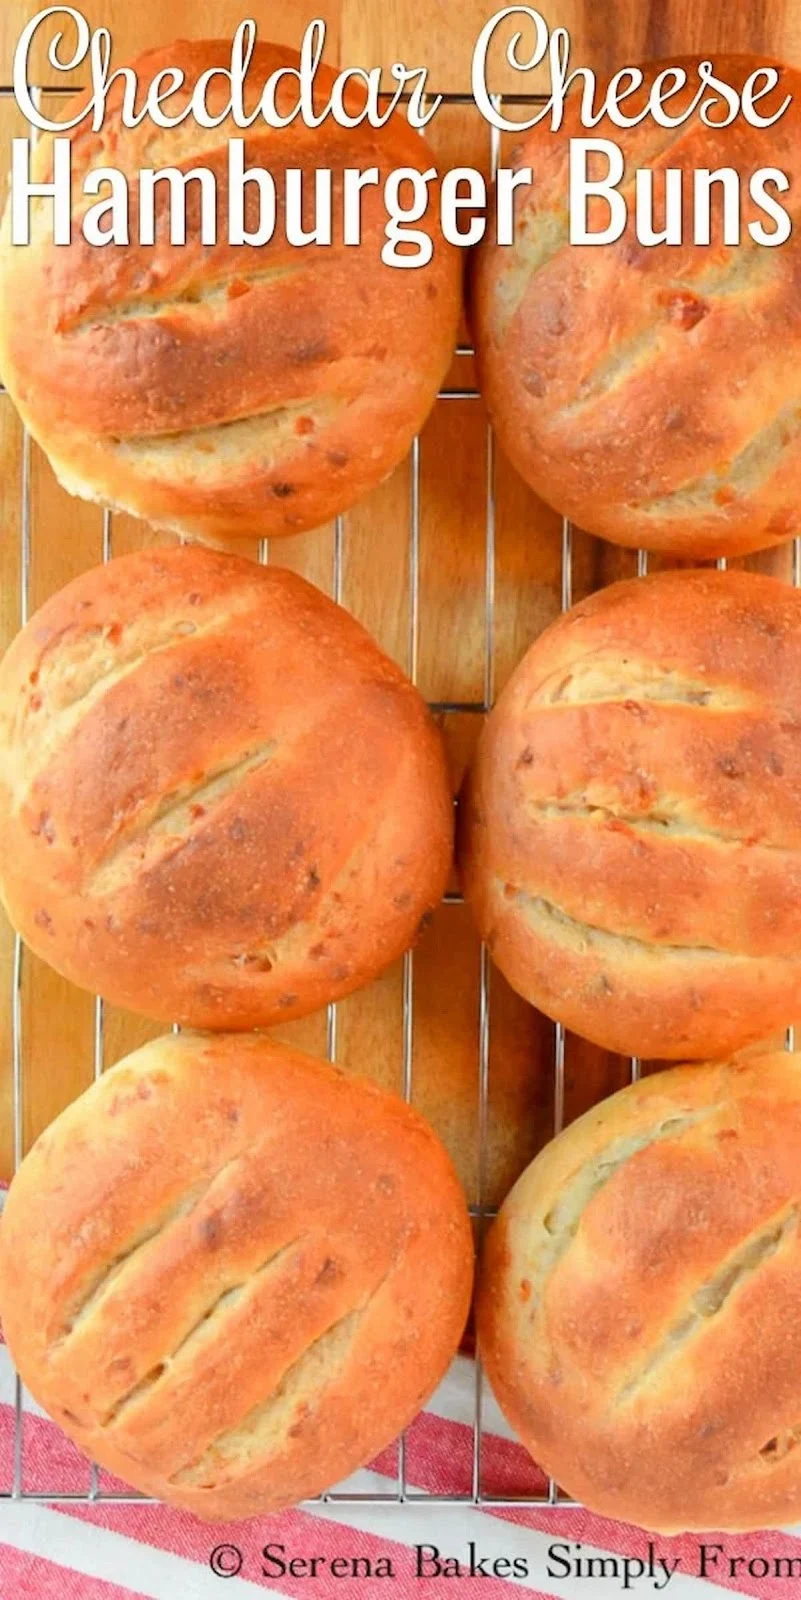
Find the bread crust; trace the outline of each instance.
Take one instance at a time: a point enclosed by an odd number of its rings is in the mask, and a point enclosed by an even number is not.
[[[543,1468],[569,1493],[595,1512],[665,1533],[713,1528],[743,1530],[791,1524],[801,1515],[801,1248],[798,1174],[801,1157],[801,1057],[779,1052],[736,1061],[670,1069],[623,1090],[581,1117],[540,1154],[516,1184],[490,1230],[480,1276],[477,1313],[480,1347],[492,1387],[512,1426]]]
[[[138,552],[84,574],[48,601],[16,638],[0,667],[0,886],[11,921],[33,949],[69,979],[137,1012],[195,1026],[251,1028],[303,1015],[369,982],[414,942],[422,921],[442,897],[452,854],[452,802],[441,739],[418,692],[348,613],[293,573],[192,545]]]
[[[801,693],[801,596],[775,579],[747,572],[670,572],[612,586],[574,607],[541,635],[518,667],[487,722],[461,799],[458,852],[465,892],[494,959],[515,989],[544,1012],[597,1043],[626,1054],[675,1060],[725,1055],[792,1023],[797,1013],[801,963],[801,766],[798,711]]]
[[[23,419],[69,491],[134,513],[160,527],[226,546],[244,538],[273,537],[321,525],[363,496],[399,464],[430,409],[453,352],[461,303],[461,254],[441,236],[435,193],[423,227],[434,236],[434,259],[424,266],[405,271],[380,261],[386,218],[380,185],[362,191],[362,243],[356,248],[339,243],[343,169],[425,169],[435,162],[429,147],[398,113],[382,129],[293,126],[276,130],[257,123],[246,134],[246,166],[264,166],[274,174],[280,197],[275,239],[261,246],[227,244],[227,142],[245,135],[229,118],[210,131],[187,122],[175,130],[125,129],[119,119],[121,85],[110,91],[103,131],[70,130],[76,207],[73,241],[67,248],[52,244],[45,203],[35,203],[31,246],[11,247],[7,214],[0,244],[0,371]],[[189,185],[186,245],[169,244],[166,185],[156,186],[156,245],[138,244],[139,168],[191,170],[208,166],[218,181],[218,242],[208,249],[200,243],[200,190]],[[124,248],[89,245],[78,229],[79,184],[89,168],[110,163],[129,179],[131,243]],[[334,170],[333,245],[296,248],[282,239],[281,185],[287,168],[301,168],[308,193],[316,167]],[[145,55],[133,64],[144,82],[169,65],[184,69],[188,90],[170,98],[169,114],[174,116],[203,72],[230,64],[230,44],[223,41],[180,41]],[[298,66],[296,53],[260,42],[253,52],[247,113],[258,87],[277,69]],[[35,148],[33,181],[47,181],[52,165],[52,135],[46,134]],[[336,73],[320,65],[314,93],[317,112],[329,96]],[[210,114],[222,113],[224,85],[213,82],[208,95]],[[288,81],[278,93],[279,114],[292,111],[292,89]],[[245,226],[253,231],[255,194],[246,190]],[[362,104],[350,94],[351,115]],[[80,96],[64,112],[74,117]],[[305,203],[304,228],[313,225]]]
[[[87,1455],[137,1488],[207,1519],[261,1515],[320,1492],[374,1457],[406,1426],[443,1375],[464,1328],[472,1281],[472,1235],[464,1197],[449,1158],[426,1121],[397,1097],[263,1037],[182,1035],[158,1039],[119,1063],[58,1118],[35,1144],[12,1183],[0,1228],[0,1313],[13,1358],[30,1392]]]
[[[781,196],[796,224],[789,241],[774,249],[753,242],[748,223],[766,220],[749,197],[748,181],[759,168],[779,167],[796,190],[801,156],[801,76],[781,64],[779,87],[758,106],[769,117],[789,92],[794,102],[772,129],[751,128],[741,115],[730,128],[705,127],[697,114],[679,128],[660,128],[650,116],[636,128],[620,129],[606,117],[588,132],[618,144],[626,161],[620,192],[628,199],[628,224],[619,241],[601,246],[568,243],[569,141],[589,136],[579,121],[580,95],[571,96],[558,134],[543,123],[524,136],[511,164],[535,171],[534,188],[522,191],[513,246],[498,246],[489,235],[476,253],[471,298],[481,388],[503,449],[536,492],[581,527],[618,543],[693,557],[732,556],[786,540],[801,530],[796,485],[801,459],[796,392],[801,321],[798,310],[799,261],[797,200]],[[720,203],[713,213],[710,245],[693,244],[693,170],[733,168],[741,175],[741,244],[724,245]],[[682,243],[652,247],[638,241],[635,230],[634,173],[653,169],[655,230],[664,226],[665,169],[683,170]],[[697,58],[645,66],[645,88],[624,101],[625,115],[636,115],[660,69],[677,64],[689,72],[688,88],[665,103],[669,116],[679,116],[698,88]],[[738,88],[764,60],[726,55],[715,60],[717,75]],[[595,198],[589,202],[589,227],[597,232],[609,226],[609,205]],[[605,178],[609,163],[597,157],[597,175]]]

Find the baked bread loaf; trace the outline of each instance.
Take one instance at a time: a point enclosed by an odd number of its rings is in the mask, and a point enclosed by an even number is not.
[[[478,1339],[492,1387],[508,1419],[539,1463],[573,1496],[596,1512],[666,1533],[697,1529],[749,1529],[793,1523],[801,1517],[801,1185],[801,1057],[779,1052],[726,1063],[674,1068],[623,1090],[581,1117],[541,1153],[514,1186],[488,1236],[478,1296]]]
[[[30,1151],[11,1187],[0,1227],[0,1315],[13,1358],[29,1391],[87,1454],[137,1488],[209,1519],[254,1516],[316,1494],[370,1460],[406,1426],[441,1378],[459,1343],[470,1300],[473,1247],[467,1207],[449,1158],[426,1121],[397,1097],[266,1039],[236,1035],[174,1035],[152,1042],[117,1065],[61,1114]]]
[[[756,105],[769,118],[791,94],[792,106],[770,129],[751,128],[741,113],[730,127],[705,126],[697,113],[679,127],[661,128],[649,114],[637,128],[618,128],[607,116],[589,130],[580,124],[581,95],[569,96],[560,133],[551,132],[548,119],[526,134],[510,164],[534,169],[534,184],[518,191],[515,244],[499,247],[490,236],[479,249],[472,289],[473,319],[481,386],[503,449],[536,492],[583,528],[614,541],[692,556],[731,555],[767,546],[801,532],[797,486],[801,457],[797,394],[801,315],[793,286],[799,269],[798,182],[801,159],[801,75],[783,66],[779,86]],[[569,141],[590,136],[612,141],[622,152],[626,168],[618,191],[627,202],[628,222],[618,241],[602,245],[569,244]],[[728,169],[739,175],[740,244],[723,243],[721,183],[714,184],[709,245],[694,243],[694,169]],[[638,240],[635,223],[636,169],[653,171],[653,232],[665,230],[665,170],[683,171],[682,242],[652,245]],[[760,168],[778,168],[790,178],[789,193],[767,188],[796,224],[787,242],[772,248],[754,242],[747,229],[755,221],[770,235],[776,224],[749,197],[749,180]],[[715,58],[717,76],[739,88],[765,58]],[[666,102],[665,113],[678,119],[699,91],[698,62],[687,58],[688,86]],[[665,61],[645,67],[645,88],[626,98],[621,110],[632,118],[645,106],[648,89]],[[611,223],[608,201],[595,197],[588,202],[588,228],[599,233]],[[589,178],[607,179],[610,162],[600,154],[589,159]]]
[[[82,125],[66,134],[71,141],[75,226],[69,247],[52,243],[52,202],[34,202],[30,247],[11,247],[7,216],[0,253],[0,372],[27,426],[49,457],[62,484],[73,493],[135,513],[155,525],[216,543],[291,533],[322,524],[363,496],[400,462],[433,403],[454,348],[461,302],[461,253],[440,234],[435,185],[426,218],[414,226],[433,235],[432,262],[406,271],[380,261],[387,220],[382,181],[397,167],[425,170],[434,162],[432,151],[399,113],[382,128],[341,128],[330,118],[313,130],[298,120],[278,131],[258,121],[246,132],[245,167],[265,167],[276,181],[278,222],[269,244],[228,244],[228,140],[245,136],[229,117],[210,130],[190,120],[173,129],[157,129],[149,119],[129,130],[120,121],[122,84],[110,89],[102,133]],[[200,185],[187,185],[186,245],[170,244],[168,184],[155,185],[155,245],[139,244],[140,168],[190,170],[208,167],[217,180],[217,244],[200,243]],[[89,170],[111,164],[129,181],[130,245],[104,248],[86,242],[79,228],[83,178]],[[162,109],[177,117],[201,74],[230,64],[230,42],[178,42],[148,53],[133,63],[143,85],[168,66],[184,70],[188,82]],[[314,169],[332,169],[332,245],[296,247],[285,240],[283,191],[287,169],[302,170],[304,229],[312,229]],[[342,244],[343,172],[378,167],[382,182],[361,191],[361,244]],[[254,50],[245,93],[245,113],[252,114],[267,78],[280,69],[299,66],[296,53],[261,42]],[[33,155],[33,182],[52,180],[52,135],[44,134]],[[321,64],[315,80],[314,107],[318,115],[329,99],[335,73]],[[277,111],[286,117],[297,105],[297,85],[284,78],[277,93]],[[259,226],[255,183],[245,187],[244,228],[251,233]],[[219,76],[206,93],[210,115],[222,115],[227,93]],[[354,88],[344,102],[351,115],[361,109],[361,91]],[[78,97],[64,113],[77,115]]]
[[[516,990],[543,1011],[599,1045],[628,1054],[676,1060],[724,1055],[792,1023],[799,1014],[801,971],[801,594],[773,578],[742,572],[669,572],[615,585],[576,606],[543,633],[521,662],[487,721],[463,797],[459,852],[466,895],[496,963]]]
[[[452,803],[441,740],[417,691],[349,614],[294,574],[196,546],[178,546],[127,555],[84,574],[47,602],[15,640],[0,667],[0,890],[12,922],[33,949],[70,980],[145,1015],[198,1026],[250,1028],[300,1016],[367,983],[413,943],[422,920],[441,899],[452,855]]]

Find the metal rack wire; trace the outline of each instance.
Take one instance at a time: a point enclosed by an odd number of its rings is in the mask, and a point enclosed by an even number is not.
[[[397,1473],[385,1491],[354,1493],[345,1488],[321,1496],[319,1501],[332,1505],[473,1505],[499,1508],[564,1507],[572,1504],[552,1481],[541,1491],[513,1496],[492,1494],[485,1489],[481,1457],[487,1424],[481,1362],[476,1359],[469,1487],[463,1493],[433,1494],[412,1486],[406,1435],[398,1442]],[[485,496],[484,675],[482,700],[467,702],[430,702],[433,712],[485,714],[493,702],[495,683],[494,640],[495,614],[495,464],[493,438],[488,426]],[[490,965],[486,947],[481,947],[476,1045],[478,1083],[477,1144],[477,1199],[472,1209],[479,1235],[494,1211],[485,1204],[490,1052]],[[0,1492],[0,1497],[39,1503],[140,1503],[146,1496],[102,1490],[96,1466],[92,1466],[86,1493],[25,1488],[23,1391],[17,1377],[11,1488]],[[409,459],[409,514],[408,547],[409,601],[406,668],[413,682],[417,682],[420,639],[420,566],[421,472],[420,441],[414,440]],[[15,941],[11,1000],[12,1030],[13,1154],[15,1170],[23,1158],[23,1061],[22,981],[25,956],[21,939]],[[26,432],[22,446],[21,497],[20,625],[28,620],[32,545],[31,492],[31,441]],[[412,1099],[414,1067],[414,956],[410,951],[403,960],[401,1089],[407,1101]],[[565,1029],[556,1023],[553,1040],[553,1133],[563,1127],[565,1107]],[[561,541],[561,610],[570,609],[573,595],[573,528],[564,520]],[[345,531],[340,517],[334,528],[331,593],[341,601]],[[102,1073],[104,1057],[104,1007],[100,997],[95,1002],[92,1068],[95,1079]],[[337,1007],[334,1003],[327,1012],[327,1055],[332,1062],[337,1056]],[[449,387],[439,393],[440,402],[478,400],[475,387]],[[113,518],[107,510],[103,517],[103,559],[108,561],[113,553]],[[490,128],[490,163],[493,176],[499,160],[500,135]],[[801,540],[794,541],[793,582],[801,582]],[[542,96],[496,97],[496,103],[533,104]],[[469,94],[443,95],[443,105],[470,105]],[[637,573],[644,576],[649,566],[646,551],[638,552]],[[640,1077],[640,1062],[631,1058],[630,1080]],[[467,359],[474,354],[470,346],[460,346],[456,354]],[[461,904],[459,893],[449,893],[445,903]],[[262,560],[270,559],[266,543],[259,552]],[[788,1049],[793,1046],[792,1031],[788,1032]]]

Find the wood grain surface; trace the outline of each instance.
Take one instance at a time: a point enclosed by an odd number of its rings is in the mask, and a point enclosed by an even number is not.
[[[537,500],[491,447],[481,401],[441,399],[421,436],[419,460],[419,587],[416,631],[412,626],[410,528],[414,485],[411,462],[344,519],[340,569],[341,599],[418,680],[429,700],[467,703],[495,694],[535,634],[558,612],[562,601],[562,520]],[[443,905],[413,959],[412,1094],[450,1145],[473,1201],[495,1204],[553,1127],[554,1029],[491,974],[489,1093],[484,1161],[479,1154],[479,1011],[481,951],[464,905]],[[117,60],[180,36],[229,35],[244,15],[256,18],[263,36],[297,44],[307,21],[321,14],[328,24],[328,59],[342,65],[427,65],[434,91],[468,92],[472,42],[499,4],[485,0],[275,0],[136,0],[95,0],[84,8],[90,22],[111,28]],[[542,7],[548,21],[571,29],[574,63],[609,69],[650,56],[742,49],[801,63],[800,0],[554,0]],[[30,538],[29,611],[66,580],[104,557],[104,515],[63,494],[38,451],[26,445],[10,400],[0,394],[0,645],[4,646],[20,623],[22,535]],[[159,1030],[76,991],[25,951],[22,961],[19,1017],[24,1073],[24,1145],[104,1066]],[[337,1008],[336,1051],[341,1064],[401,1088],[404,1060],[404,977],[401,965]],[[565,1116],[569,1118],[628,1079],[629,1063],[568,1037],[565,1053]],[[0,1174],[9,1175],[13,1160],[12,1099],[13,937],[5,926],[0,931]],[[473,107],[445,106],[429,133],[441,161],[489,166],[489,131]],[[636,570],[636,556],[573,531],[572,598]],[[272,555],[331,592],[335,582],[335,531],[329,528],[281,542]],[[41,8],[34,0],[4,0],[0,12],[0,84],[10,84],[15,41],[25,22]],[[443,718],[456,785],[479,729],[480,716],[462,711]],[[152,530],[117,515],[105,531],[115,555],[157,539]],[[491,87],[498,91],[542,91],[542,74],[520,79],[495,50],[491,58]],[[328,1020],[323,1012],[289,1029],[292,1039],[321,1054],[328,1048]],[[31,83],[62,91],[68,80],[49,63],[44,32],[32,54]],[[486,626],[488,495],[495,506],[494,609]],[[11,135],[26,132],[8,91],[0,99],[0,129],[5,155]],[[779,550],[746,563],[790,577],[791,551]],[[456,357],[450,386],[472,387],[472,361]],[[22,481],[30,485],[30,521],[24,526]]]

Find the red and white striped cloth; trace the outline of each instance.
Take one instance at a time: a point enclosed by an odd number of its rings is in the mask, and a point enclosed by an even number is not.
[[[8,1499],[0,1501],[0,1600],[238,1600],[284,1594],[308,1600],[442,1600],[480,1600],[519,1595],[595,1600],[666,1593],[673,1600],[707,1600],[722,1589],[779,1600],[801,1591],[801,1537],[786,1533],[704,1537],[707,1544],[723,1546],[713,1576],[699,1577],[699,1537],[655,1538],[656,1555],[679,1564],[667,1584],[661,1566],[655,1577],[631,1575],[627,1590],[620,1558],[647,1558],[649,1539],[642,1531],[579,1511],[515,1510],[409,1503],[384,1507],[324,1505],[245,1523],[209,1525],[161,1505],[46,1504]],[[407,1443],[406,1470],[409,1489],[460,1494],[470,1488],[474,1374],[469,1358],[460,1355],[427,1411],[413,1426]],[[23,1489],[85,1493],[89,1483],[89,1466],[55,1426],[26,1398],[24,1414]],[[512,1437],[488,1396],[482,1470],[486,1490],[510,1496],[530,1491],[538,1479],[525,1453]],[[415,1546],[430,1544],[469,1567],[469,1544],[486,1566],[505,1558],[509,1577],[416,1575]],[[13,1472],[14,1374],[5,1346],[0,1347],[0,1489],[10,1490]],[[348,1485],[358,1490],[393,1490],[397,1463],[392,1450]],[[316,1576],[292,1576],[267,1567],[261,1552],[266,1545],[284,1546],[283,1560],[322,1557]],[[332,1576],[329,1564],[337,1557],[391,1561],[393,1577]],[[218,1577],[210,1565],[213,1551],[229,1546],[241,1552],[241,1574]],[[608,1562],[591,1577],[575,1565],[603,1555]],[[777,1575],[777,1563],[798,1562],[795,1578]],[[216,1560],[225,1569],[238,1558],[226,1549]],[[548,1554],[558,1544],[572,1564],[566,1576],[562,1557]],[[102,1488],[124,1488],[101,1475]],[[727,1564],[739,1558],[734,1576]]]
[[[254,1600],[276,1595],[308,1600],[509,1600],[618,1600],[664,1594],[671,1600],[722,1600],[721,1590],[772,1600],[801,1593],[801,1531],[653,1538],[639,1529],[579,1510],[414,1503],[383,1505],[322,1504],[248,1522],[207,1524],[165,1505],[40,1501],[5,1498],[0,1499],[0,1600]],[[469,1495],[472,1481],[476,1370],[470,1357],[460,1354],[427,1408],[407,1433],[405,1476],[409,1493]],[[26,1493],[88,1494],[90,1464],[27,1395],[23,1397],[22,1489]],[[516,1439],[484,1386],[481,1471],[483,1493],[514,1499],[544,1489],[542,1477]],[[9,1496],[14,1481],[16,1375],[0,1331],[0,1495]],[[347,1483],[349,1492],[394,1493],[399,1459],[395,1446]],[[461,1563],[461,1576],[433,1575],[430,1561],[418,1572],[417,1547],[436,1546],[442,1560]],[[491,1574],[495,1562],[507,1576],[470,1575],[470,1550]],[[128,1486],[100,1472],[100,1491],[130,1493]],[[359,1574],[332,1575],[331,1564],[360,1560]],[[262,1554],[269,1544],[288,1568],[282,1575]],[[382,1559],[391,1563],[392,1577],[364,1576],[366,1562],[375,1574]],[[636,1561],[647,1565],[653,1548],[657,1575],[637,1575]],[[701,1576],[701,1543],[710,1547],[707,1576]],[[291,1576],[289,1561],[306,1562],[306,1576]],[[666,1582],[662,1559],[674,1570]],[[312,1577],[311,1559],[321,1558]],[[241,1556],[241,1571],[229,1572]]]

